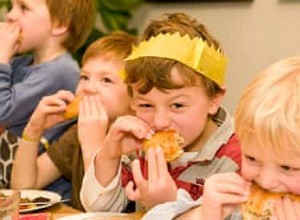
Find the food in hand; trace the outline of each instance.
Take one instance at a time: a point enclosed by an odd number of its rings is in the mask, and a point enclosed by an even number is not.
[[[276,199],[279,199],[284,197],[287,196],[291,198],[291,200],[295,200],[300,201],[300,196],[290,193],[288,193],[270,192],[262,188],[255,184],[252,184],[250,191],[250,193],[248,199],[245,203],[243,203],[241,208],[243,219],[244,220],[266,220],[271,218],[271,217],[274,212],[274,206]]]
[[[184,138],[174,130],[167,130],[165,131],[161,131],[157,132],[154,134],[152,136],[149,140],[145,139],[143,143],[143,150],[146,151],[150,148],[153,147],[157,147],[159,146],[163,148],[165,155],[166,161],[169,162],[174,160],[182,155],[183,151],[181,147],[184,142]]]
[[[18,35],[17,42],[19,44],[21,44],[23,39],[23,36],[21,30]]]
[[[64,113],[63,112],[63,117],[66,119],[71,119],[77,117],[79,113],[79,105],[81,98],[78,96],[76,96],[73,100],[73,101],[68,104]]]

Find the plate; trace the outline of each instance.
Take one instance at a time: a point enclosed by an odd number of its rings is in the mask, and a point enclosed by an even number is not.
[[[92,212],[90,213],[86,213],[76,214],[64,217],[59,218],[56,220],[87,220],[92,217],[110,217],[112,216],[125,217],[130,215],[123,213],[104,212]]]
[[[54,192],[42,190],[20,190],[20,194],[21,198],[28,198],[31,200],[32,200],[38,197],[44,197],[50,199],[49,203],[47,204],[34,206],[22,209],[19,210],[20,213],[24,213],[31,212],[49,207],[53,206],[55,204],[60,202],[62,198],[59,194]]]

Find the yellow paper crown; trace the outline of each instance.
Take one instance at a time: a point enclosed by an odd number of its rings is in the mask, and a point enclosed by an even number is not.
[[[213,46],[209,46],[206,41],[201,38],[196,37],[192,39],[187,35],[182,36],[178,33],[168,33],[166,34],[160,34],[156,36],[151,38],[147,41],[141,42],[139,46],[133,48],[132,53],[125,59],[126,61],[133,60],[143,57],[158,57],[172,59],[178,61],[183,64],[191,68],[215,82],[220,86],[224,85],[225,77],[225,71],[227,62],[227,58],[225,56],[220,50],[216,50]],[[120,76],[124,78],[126,76]]]

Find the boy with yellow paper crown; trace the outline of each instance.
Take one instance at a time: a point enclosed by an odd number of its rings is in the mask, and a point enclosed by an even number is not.
[[[206,182],[203,197],[203,205],[182,215],[179,219],[202,219],[213,220],[230,219],[234,220],[243,219],[253,219],[300,220],[300,188],[299,184],[300,178],[300,122],[299,118],[300,104],[300,56],[292,57],[277,62],[255,77],[245,90],[238,104],[235,117],[236,132],[241,142],[242,150],[242,165],[241,176],[235,173],[230,172],[211,176]],[[251,185],[255,185],[269,192],[259,199],[258,204],[253,201],[253,206],[243,205],[243,217],[239,211],[238,206],[250,198],[256,199],[249,192]],[[268,194],[274,195],[278,194],[276,201],[269,196],[268,204],[264,203],[264,199]],[[258,207],[267,208],[266,212],[261,212],[264,216],[260,215]],[[229,213],[231,213],[231,217],[225,218]],[[258,193],[262,190],[255,190]],[[251,215],[255,214],[255,218]]]
[[[204,25],[200,24],[185,14],[177,13],[167,15],[165,19],[152,22],[143,34],[143,40],[127,59],[125,67],[125,79],[129,87],[129,91],[132,97],[132,106],[137,116],[129,116],[119,117],[113,125],[95,157],[95,161],[88,170],[84,179],[81,194],[82,203],[88,211],[123,211],[128,203],[128,199],[136,201],[147,209],[166,202],[171,202],[171,208],[167,208],[165,213],[159,213],[159,217],[165,219],[176,214],[174,207],[184,200],[191,204],[202,195],[203,185],[206,178],[214,173],[239,170],[240,164],[240,148],[227,112],[220,104],[225,92],[224,84],[226,59],[217,42],[207,31]],[[185,152],[177,159],[168,163],[160,146],[147,150],[146,155],[147,161],[140,155],[144,139],[148,139],[156,132],[174,130],[184,138],[183,148]],[[133,154],[138,151],[136,155],[139,159],[130,163],[122,154]],[[159,210],[158,206],[149,212],[149,216]]]

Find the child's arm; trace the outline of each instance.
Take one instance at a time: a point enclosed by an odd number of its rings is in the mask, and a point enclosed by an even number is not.
[[[141,148],[141,140],[146,137],[150,130],[147,124],[143,121],[133,116],[122,116],[117,119],[110,129],[98,151],[93,162],[91,164],[85,174],[82,185],[80,195],[82,203],[85,209],[89,211],[121,211],[125,206],[127,202],[127,199],[122,189],[121,182],[121,170],[120,163],[121,155],[129,153]]]
[[[108,124],[109,121],[107,113],[103,106],[101,102],[99,102],[100,98],[95,96],[84,96],[80,103],[80,109],[78,119],[78,136],[80,141],[84,166],[84,170],[86,171],[91,162],[93,156],[98,148],[98,147],[102,146],[103,141],[107,132]]]
[[[71,100],[73,95],[70,92],[62,91],[55,94],[55,95],[43,98],[34,112],[24,131],[23,135],[19,142],[19,146],[13,163],[12,178],[11,184],[13,188],[43,188],[58,178],[61,174],[52,161],[46,153],[38,156],[38,150],[39,140],[44,130],[54,125],[55,124],[64,120],[61,114],[65,110],[66,105],[64,100]]]

